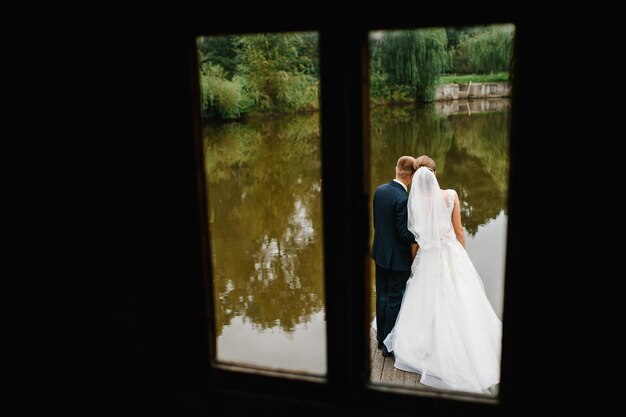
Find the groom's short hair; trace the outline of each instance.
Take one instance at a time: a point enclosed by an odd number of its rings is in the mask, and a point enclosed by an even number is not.
[[[396,166],[396,176],[401,178],[405,178],[411,175],[415,172],[414,164],[415,158],[408,156],[401,156],[398,160]]]

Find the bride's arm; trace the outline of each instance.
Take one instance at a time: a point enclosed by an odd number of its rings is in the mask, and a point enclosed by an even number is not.
[[[465,247],[465,240],[464,231],[461,219],[460,206],[460,201],[457,193],[455,193],[455,197],[454,206],[452,214],[452,220],[454,231],[456,235],[457,240],[460,242],[463,247]]]
[[[417,251],[419,247],[417,244],[418,243],[412,243],[411,246],[411,253],[412,259],[414,259],[416,255]]]

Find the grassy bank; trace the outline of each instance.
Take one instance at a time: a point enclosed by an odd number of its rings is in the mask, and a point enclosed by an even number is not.
[[[462,84],[471,82],[474,83],[502,82],[509,81],[509,72],[500,72],[489,75],[490,74],[475,74],[453,75],[443,75],[439,77],[438,84]]]

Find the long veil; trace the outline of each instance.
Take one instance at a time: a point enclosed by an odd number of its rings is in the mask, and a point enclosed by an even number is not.
[[[446,207],[445,197],[442,192],[433,171],[429,168],[425,167],[420,167],[414,174],[408,200],[408,228],[414,235],[421,249],[428,249],[434,247],[440,246],[445,239],[454,236],[450,215]]]

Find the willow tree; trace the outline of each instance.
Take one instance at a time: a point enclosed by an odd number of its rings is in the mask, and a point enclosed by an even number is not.
[[[416,98],[420,101],[432,101],[434,97],[436,84],[439,76],[449,66],[450,56],[447,50],[447,36],[444,28],[434,28],[405,31],[396,31],[386,32],[380,41],[381,63],[390,83],[401,86],[409,86],[414,92]]]
[[[457,55],[467,61],[470,67],[470,71],[476,73],[485,74],[510,70],[513,54],[514,26],[509,24],[503,25],[495,25],[475,28],[471,31],[460,36],[459,39]]]

